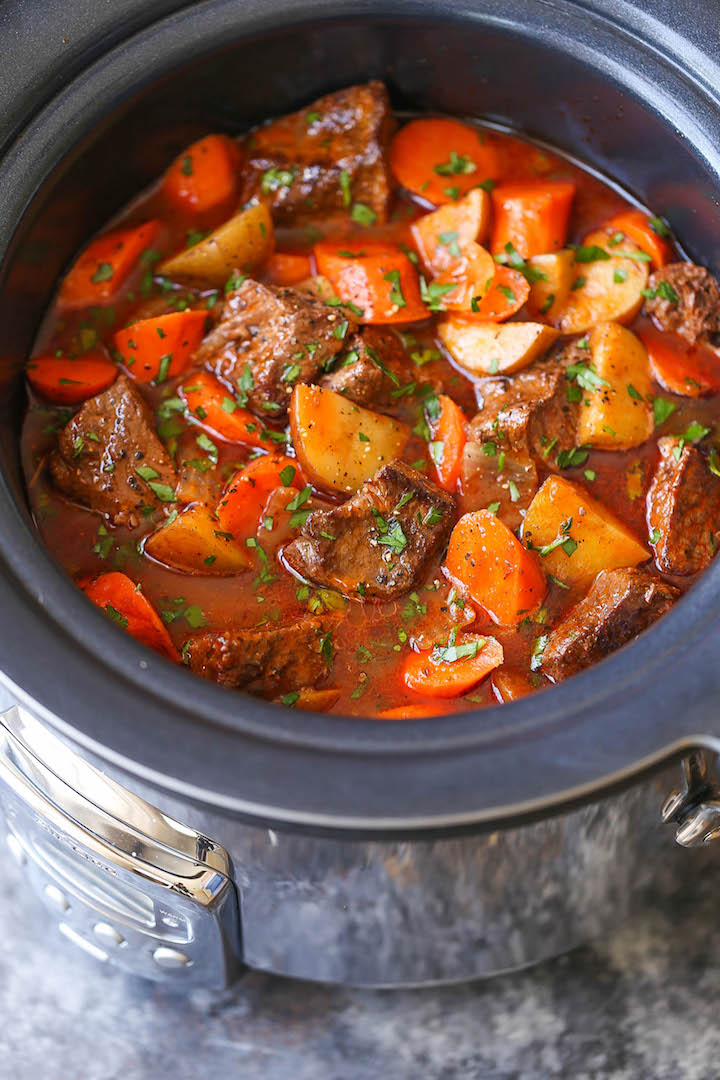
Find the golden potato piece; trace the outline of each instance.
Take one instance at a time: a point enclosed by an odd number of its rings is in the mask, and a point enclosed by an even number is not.
[[[222,532],[216,517],[203,505],[197,504],[188,508],[148,537],[144,546],[145,553],[164,565],[188,573],[229,576],[240,573],[252,565],[249,552],[229,535]]]
[[[562,311],[576,276],[574,272],[574,252],[570,249],[564,249],[558,252],[533,256],[527,261],[532,268],[542,273],[544,277],[531,283],[530,294],[527,303],[528,309],[533,315],[552,322],[557,312]]]
[[[637,313],[643,301],[642,291],[646,288],[649,274],[647,256],[638,246],[625,238],[614,247],[611,242],[613,237],[605,231],[598,231],[586,236],[581,249],[576,252],[572,268],[573,279],[569,293],[562,307],[555,310],[552,322],[564,334],[583,333],[599,323],[611,321],[629,323]],[[599,249],[609,257],[591,258],[589,262],[581,260],[593,255],[593,249]]]
[[[540,323],[524,322],[510,322],[501,324],[496,322],[472,322],[451,316],[438,325],[438,334],[444,346],[456,362],[473,375],[486,375],[515,372],[527,366],[538,357],[544,354],[560,334],[555,328]]]
[[[583,396],[579,406],[577,440],[579,444],[590,444],[596,448],[612,450],[628,449],[643,443],[652,435],[654,428],[653,410],[649,400],[652,394],[647,353],[643,344],[631,331],[617,323],[609,322],[596,325],[589,336],[591,368],[589,374],[591,380],[595,376],[604,382],[593,389],[583,388]]]
[[[297,384],[293,391],[290,407],[290,421],[293,443],[301,467],[308,480],[319,487],[350,493],[356,491],[383,466],[401,454],[410,437],[410,429],[404,424],[387,416],[359,407],[341,395],[315,385]]]
[[[550,476],[545,481],[528,508],[523,529],[523,540],[539,552],[543,569],[565,582],[588,587],[601,570],[638,565],[650,558],[650,553],[614,514],[587,493],[583,487],[559,476]]]
[[[273,249],[274,243],[273,225],[269,210],[264,204],[256,204],[242,210],[195,245],[162,262],[159,267],[160,273],[172,280],[202,288],[222,287],[234,271],[250,271],[267,260]]]

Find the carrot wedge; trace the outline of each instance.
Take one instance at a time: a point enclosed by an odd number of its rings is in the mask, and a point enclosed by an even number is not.
[[[208,312],[197,310],[187,310],[167,314],[154,318],[140,320],[113,334],[114,345],[130,375],[138,382],[153,382],[157,384],[181,374],[187,367],[193,354],[198,347],[204,335]]]
[[[153,242],[158,232],[159,222],[153,220],[137,226],[115,230],[93,240],[81,254],[63,280],[58,297],[60,306],[68,309],[76,309],[103,304],[117,293],[136,265],[141,255]]]
[[[435,479],[439,486],[451,493],[455,492],[460,475],[463,452],[467,438],[466,433],[466,417],[457,404],[449,396],[439,394],[440,413],[433,431],[433,440],[430,444],[430,450],[435,472]]]
[[[380,712],[376,715],[376,719],[399,720],[421,719],[422,718],[434,717],[438,715],[439,706],[426,704],[406,704],[387,709]]]
[[[270,446],[271,442],[260,421],[248,410],[240,405],[225,385],[208,372],[200,371],[189,376],[187,383],[180,388],[180,395],[186,402],[190,415],[205,427],[224,440],[266,449]]]
[[[524,259],[558,250],[565,245],[571,206],[576,186],[570,181],[530,180],[517,183],[503,184],[494,189],[491,194],[494,213],[494,223],[490,248],[493,254],[500,254],[506,250],[506,246],[509,242]]]
[[[364,243],[351,252],[341,245],[325,242],[315,245],[314,252],[319,274],[327,278],[338,297],[352,307],[360,322],[374,324],[405,323],[428,318],[428,311],[421,298],[417,271],[406,254],[393,245],[385,243]]]
[[[667,391],[687,397],[697,397],[720,390],[720,357],[714,349],[702,343],[691,344],[680,336],[669,332],[661,332],[649,326],[637,332],[648,352],[652,377]]]
[[[459,256],[445,270],[435,277],[429,289],[431,297],[434,289],[442,308],[467,315],[479,311],[479,307],[492,285],[496,274],[496,265],[491,255],[481,246],[473,241],[461,248]]]
[[[118,374],[118,368],[108,357],[104,349],[99,346],[80,357],[73,359],[46,354],[37,356],[28,361],[26,368],[27,377],[34,390],[45,398],[59,404],[76,404],[100,393],[113,383]]]
[[[659,228],[663,224],[656,219],[650,218],[640,210],[630,209],[614,217],[607,222],[604,227],[612,236],[621,233],[632,241],[651,258],[651,266],[655,269],[662,267],[672,260],[672,251],[668,242],[658,232],[653,229],[651,222],[657,224]]]
[[[85,593],[93,603],[111,617],[119,626],[145,645],[171,660],[179,661],[179,654],[160,618],[148,600],[133,581],[121,572],[109,572],[94,578],[83,586]]]
[[[521,544],[507,526],[488,510],[480,510],[463,516],[456,525],[451,536],[445,563],[445,568],[450,578],[468,592],[473,601],[485,609],[496,622],[503,625],[514,625],[541,605],[546,593],[546,582],[536,557]]]
[[[310,256],[300,253],[289,253],[275,252],[269,258],[263,270],[264,279],[277,286],[290,286],[295,285],[310,278],[312,274]]]
[[[480,320],[501,322],[517,312],[528,299],[530,287],[525,277],[517,271],[507,266],[498,265],[486,294],[476,306],[473,316]]]
[[[504,657],[502,645],[494,638],[473,634],[465,634],[458,640],[445,646],[436,646],[432,649],[419,653],[411,653],[406,660],[403,669],[404,682],[408,688],[431,697],[448,698],[457,697],[469,692],[492,671],[502,664]]]
[[[440,273],[453,264],[467,244],[484,239],[489,228],[490,216],[490,198],[486,191],[475,187],[456,203],[451,203],[421,217],[411,225],[411,234],[423,266],[431,273]]]
[[[304,488],[304,481],[297,460],[281,454],[269,454],[253,460],[234,475],[216,508],[216,514],[222,530],[240,538],[254,535],[270,494],[278,488]],[[294,492],[288,494],[288,502],[293,496]]]
[[[166,172],[163,184],[164,195],[178,211],[200,215],[231,208],[238,191],[238,172],[241,156],[238,144],[226,135],[212,134],[195,142],[179,155]]]
[[[491,137],[466,124],[448,118],[424,118],[409,122],[395,135],[390,150],[390,165],[399,185],[437,205],[453,202],[468,191],[488,180],[498,180],[500,168],[497,151]]]

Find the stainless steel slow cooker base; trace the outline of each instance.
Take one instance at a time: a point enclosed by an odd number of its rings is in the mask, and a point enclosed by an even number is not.
[[[675,766],[611,798],[535,824],[475,836],[411,842],[340,840],[252,826],[164,799],[162,811],[144,799],[158,796],[132,781],[133,792],[77,754],[20,706],[3,713],[0,735],[0,790],[10,848],[65,937],[99,959],[132,973],[189,987],[227,985],[247,966],[285,976],[375,987],[419,985],[471,979],[533,964],[607,932],[628,915],[650,882],[675,887],[690,863],[702,863],[708,854],[680,852],[660,816],[661,804],[678,772]]]

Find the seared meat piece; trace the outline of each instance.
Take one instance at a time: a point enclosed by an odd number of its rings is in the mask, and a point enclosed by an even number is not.
[[[347,341],[346,347],[331,371],[320,380],[320,385],[342,394],[359,405],[378,408],[393,403],[392,393],[412,381],[412,371],[410,362],[398,336],[391,330],[380,327],[368,326]]]
[[[693,574],[705,569],[710,564],[716,548],[716,533],[720,526],[720,479],[711,473],[702,452],[688,444],[681,448],[678,439],[663,436],[658,442],[660,457],[647,497],[647,517],[651,538],[656,529],[659,536],[654,546],[657,566],[664,572],[679,575]]]
[[[391,599],[400,596],[420,584],[431,560],[446,544],[453,524],[455,505],[453,498],[404,462],[395,461],[385,466],[355,495],[340,507],[330,510],[318,510],[309,515],[299,537],[284,549],[284,559],[293,570],[315,584],[326,586],[363,598]]]
[[[59,433],[57,449],[50,455],[49,468],[56,487],[73,500],[110,517],[113,523],[135,527],[149,507],[154,509],[174,500],[176,477],[170,458],[155,432],[151,410],[131,381],[122,373],[109,389],[87,401]]]
[[[311,686],[327,673],[328,665],[322,650],[323,641],[337,623],[336,616],[306,616],[286,625],[200,633],[188,639],[183,650],[192,672],[227,687],[242,689],[264,697],[271,697]]]
[[[513,375],[488,377],[479,381],[478,386],[481,408],[469,425],[462,466],[463,508],[467,511],[485,507],[500,501],[499,517],[511,528],[517,528],[538,487],[537,461],[551,469],[556,467],[558,453],[575,447],[577,415],[577,404],[567,400],[568,381],[565,372],[569,365],[589,362],[589,353],[574,342],[564,342],[551,349],[547,356]]]
[[[715,279],[707,269],[691,263],[679,262],[664,266],[651,275],[648,285],[650,295],[645,301],[645,311],[651,315],[662,330],[677,332],[692,343],[720,331],[720,290]]]
[[[386,149],[393,127],[387,91],[382,82],[371,82],[324,96],[301,111],[279,119],[253,133],[248,143],[248,154],[245,166],[245,182],[241,202],[257,197],[268,202],[277,223],[297,223],[347,209],[351,202],[369,207],[382,223],[386,219],[390,194],[390,176],[386,161]]]
[[[624,645],[668,611],[679,594],[679,590],[663,582],[647,570],[632,568],[621,568],[600,572],[588,593],[552,633],[543,655],[542,670],[556,681],[564,679],[589,666]]]
[[[324,367],[344,346],[347,336],[355,331],[356,325],[342,308],[333,308],[305,292],[261,284],[249,279],[228,295],[219,324],[205,339],[195,356],[197,362],[204,364],[228,382],[236,384],[248,365],[254,386],[247,391],[250,407],[265,417],[280,417],[286,413],[293,385],[298,382],[313,382]]]

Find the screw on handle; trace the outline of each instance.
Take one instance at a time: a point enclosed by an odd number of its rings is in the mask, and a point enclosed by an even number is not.
[[[682,779],[680,787],[672,791],[665,801],[661,811],[662,822],[677,824],[675,840],[682,847],[696,847],[710,843],[720,836],[720,789],[714,778],[707,752],[699,749],[682,760]]]

